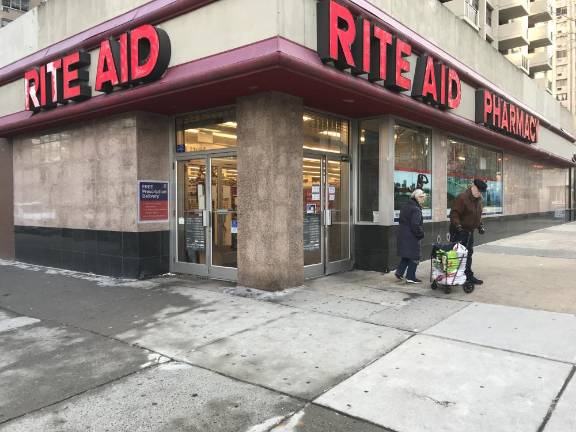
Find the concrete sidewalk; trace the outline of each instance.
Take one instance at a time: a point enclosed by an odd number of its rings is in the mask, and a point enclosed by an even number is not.
[[[458,289],[448,296],[423,286],[400,285],[392,275],[357,271],[310,281],[303,287],[280,293],[264,293],[219,282],[172,276],[146,281],[127,281],[0,261],[0,431],[164,431],[241,432],[296,431],[319,432],[521,431],[576,432],[576,282],[576,224],[535,232],[479,247],[475,256],[475,272],[487,282],[469,296]],[[418,269],[423,278],[428,276],[425,264]]]

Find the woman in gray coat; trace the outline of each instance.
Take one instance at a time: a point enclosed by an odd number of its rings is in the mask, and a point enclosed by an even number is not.
[[[396,270],[395,275],[398,280],[403,280],[405,272],[406,273],[406,283],[421,283],[421,280],[416,278],[416,271],[418,263],[421,258],[421,242],[424,237],[423,223],[422,206],[426,199],[426,194],[420,189],[416,189],[412,194],[410,199],[402,208],[400,212],[398,235],[397,236],[397,252],[401,260]]]

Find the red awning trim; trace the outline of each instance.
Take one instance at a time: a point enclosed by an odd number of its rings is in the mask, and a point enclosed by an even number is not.
[[[171,68],[161,80],[143,86],[93,98],[85,102],[72,104],[36,114],[21,112],[0,118],[0,136],[10,136],[57,127],[77,121],[138,109],[139,104],[153,101],[159,98],[177,94],[217,83],[231,82],[264,71],[270,71],[272,78],[267,80],[265,89],[283,91],[283,82],[272,77],[275,72],[287,72],[296,79],[330,87],[331,91],[352,94],[371,102],[375,106],[374,115],[391,113],[412,121],[442,129],[450,133],[481,142],[533,159],[567,167],[574,165],[571,161],[487,129],[454,114],[436,109],[402,94],[395,93],[377,85],[324,65],[314,51],[282,38],[275,37],[250,45]]]

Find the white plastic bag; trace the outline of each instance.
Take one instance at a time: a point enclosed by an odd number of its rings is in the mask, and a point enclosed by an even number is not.
[[[463,285],[466,281],[466,277],[465,272],[468,252],[466,248],[459,243],[456,243],[453,250],[441,255],[440,257],[432,259],[432,279],[442,285]]]

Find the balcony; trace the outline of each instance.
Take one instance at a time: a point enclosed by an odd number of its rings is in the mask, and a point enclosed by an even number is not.
[[[475,7],[471,5],[471,0],[454,0],[447,2],[443,2],[447,8],[451,10],[455,15],[469,24],[477,30],[479,30],[480,26],[480,16],[479,12]]]
[[[526,20],[521,20],[500,25],[498,29],[498,36],[499,42],[498,49],[501,51],[505,51],[514,48],[525,46],[529,44],[528,28]]]
[[[511,54],[506,54],[505,57],[512,63],[527,74],[529,73],[529,59],[525,54],[521,53],[509,53]]]
[[[553,26],[547,23],[533,27],[528,29],[529,35],[529,48],[532,49],[549,46],[553,44],[554,37],[553,34]]]
[[[544,72],[552,70],[552,56],[548,52],[544,51],[545,52],[537,52],[529,54],[530,75],[534,76],[533,75],[538,72]]]
[[[512,19],[523,17],[529,15],[530,8],[530,4],[529,0],[499,0],[499,21],[504,22],[508,21]]]
[[[531,3],[530,8],[529,22],[529,26],[534,26],[534,24],[542,22],[546,22],[554,20],[555,15],[554,12],[554,7],[550,1],[551,0],[538,0]]]

